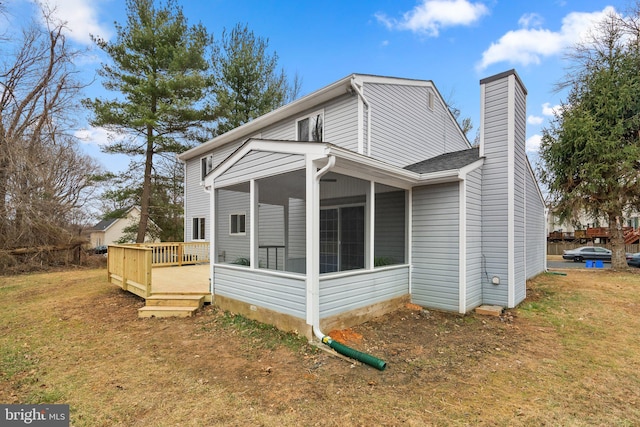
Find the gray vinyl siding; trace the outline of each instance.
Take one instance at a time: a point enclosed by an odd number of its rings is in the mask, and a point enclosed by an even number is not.
[[[540,196],[538,189],[538,185],[531,171],[528,172],[526,183],[526,216],[527,220],[526,235],[526,240],[527,244],[526,248],[527,264],[526,274],[527,280],[544,271],[545,266],[546,246],[544,204]]]
[[[514,124],[514,211],[514,265],[515,291],[514,300],[516,305],[525,299],[526,295],[526,255],[525,250],[526,240],[526,211],[525,207],[526,199],[526,176],[528,169],[526,151],[526,96],[519,85],[515,83]]]
[[[482,177],[482,171],[480,167],[467,175],[466,184],[466,209],[467,213],[466,220],[466,271],[467,293],[465,311],[468,311],[482,304],[482,218],[481,214],[482,206],[481,189]]]
[[[348,94],[344,96],[333,100],[310,110],[304,111],[290,118],[281,121],[261,131],[260,137],[264,139],[285,140],[290,140],[292,141],[297,139],[296,128],[296,121],[318,111],[324,111],[324,133],[323,140],[333,144],[350,150],[357,151],[358,133],[358,115],[357,98]]]
[[[396,84],[386,84],[364,83],[364,93],[371,106],[371,156],[396,166],[401,167],[448,152],[456,151],[468,148],[469,146],[446,107],[441,101],[433,88],[422,86],[412,86]],[[434,95],[434,107],[432,111],[428,105],[429,92]]]
[[[206,224],[206,240],[210,242],[210,233],[209,229],[210,219],[210,195],[206,193],[202,184],[201,175],[201,159],[206,156],[201,156],[196,158],[188,160],[185,164],[185,177],[186,181],[185,186],[184,204],[185,208],[185,231],[184,238],[186,242],[192,241],[192,218],[197,217],[204,217]],[[241,145],[240,141],[223,146],[208,155],[213,153],[213,162],[214,168],[230,155]]]
[[[482,252],[484,257],[483,294],[483,303],[507,306],[508,298],[508,204],[508,178],[507,119],[508,111],[507,104],[508,90],[507,79],[486,83],[484,107],[485,122],[484,147],[485,161],[483,167],[482,194]],[[491,279],[495,276],[500,277],[500,285],[491,284]]]
[[[337,99],[325,107],[325,111],[324,120],[325,124],[324,133],[324,141],[349,150],[356,152],[358,151],[358,115],[357,96],[345,95],[347,96]]]
[[[196,217],[205,217],[205,237],[208,242],[210,239],[210,233],[209,229],[210,219],[210,195],[205,192],[200,180],[201,176],[200,162],[200,158],[188,160],[185,165],[185,176],[186,180],[185,187],[184,203],[185,207],[185,223],[184,238],[185,242],[193,241],[193,224],[192,219]]]
[[[393,191],[395,192],[376,193],[375,208],[375,230],[374,257],[379,258],[392,258],[394,263],[404,263],[406,246],[405,239],[406,232],[405,195],[405,191]]]
[[[304,277],[298,278],[286,276],[279,274],[272,274],[267,270],[255,270],[215,265],[214,270],[213,282],[215,295],[223,296],[300,318],[305,320],[306,316],[305,306],[306,302],[306,285]]]
[[[395,298],[407,295],[409,290],[409,269],[406,265],[401,267],[380,269],[372,272],[366,271],[357,273],[341,274],[336,277],[320,277],[320,315],[321,319]]]
[[[459,188],[458,182],[419,187],[413,189],[412,272],[412,301],[421,306],[457,312],[459,308]]]
[[[218,261],[221,262],[233,263],[237,258],[250,258],[250,197],[249,193],[237,192],[221,189],[217,191],[217,236],[217,243]],[[246,216],[246,235],[230,235],[230,215],[235,213],[244,213]]]
[[[296,169],[303,169],[305,166],[304,156],[281,153],[255,151],[251,151],[216,179],[216,186],[224,186],[240,182],[276,175]]]

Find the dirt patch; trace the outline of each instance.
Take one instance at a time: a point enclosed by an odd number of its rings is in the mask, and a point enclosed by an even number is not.
[[[529,283],[527,300],[516,309],[505,311],[501,317],[451,314],[411,305],[356,327],[330,333],[333,339],[387,361],[385,372],[320,351],[294,336],[277,332],[208,306],[190,319],[137,319],[137,310],[144,301],[104,282],[104,270],[84,271],[0,278],[3,311],[0,320],[0,403],[69,403],[74,426],[221,425],[338,425],[633,425],[640,421],[639,355],[637,341],[640,276],[609,272],[578,272],[563,276],[543,275]]]

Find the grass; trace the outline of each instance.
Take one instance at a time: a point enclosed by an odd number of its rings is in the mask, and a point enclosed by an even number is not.
[[[0,278],[0,403],[69,403],[73,426],[169,426],[234,425],[295,426],[301,425],[514,426],[564,425],[577,426],[631,426],[640,424],[640,347],[638,343],[640,295],[640,275],[627,272],[576,270],[565,276],[541,275],[528,283],[528,299],[499,318],[405,309],[353,328],[363,339],[351,346],[385,360],[389,364],[385,372],[342,360],[308,345],[303,338],[208,306],[192,319],[137,319],[137,310],[144,301],[105,282],[105,270],[82,270]]]

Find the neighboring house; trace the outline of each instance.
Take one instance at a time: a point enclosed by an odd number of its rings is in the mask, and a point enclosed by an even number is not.
[[[140,216],[140,208],[136,207],[132,207],[120,218],[116,218],[99,221],[90,231],[90,242],[92,248],[105,245],[116,244],[125,234],[125,228],[138,223]],[[159,240],[152,237],[150,233],[146,235],[145,242],[157,242]],[[157,227],[151,220],[150,227]],[[135,243],[134,239],[128,243]]]
[[[525,152],[526,116],[526,90],[515,70],[480,80],[481,131],[479,148],[471,146],[432,81],[353,74],[179,155],[185,166],[185,241],[211,241],[211,290],[216,306],[307,335],[353,325],[392,310],[409,301],[425,307],[464,313],[484,304],[514,307],[526,297],[526,280],[545,270],[545,205]]]

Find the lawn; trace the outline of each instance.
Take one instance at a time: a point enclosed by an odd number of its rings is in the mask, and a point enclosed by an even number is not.
[[[307,344],[304,339],[207,307],[191,319],[137,319],[137,310],[144,301],[107,283],[105,269],[0,277],[0,403],[69,403],[73,426],[206,426],[221,425],[308,426],[382,425],[593,426],[631,426],[640,424],[640,275],[627,272],[584,270],[569,271],[567,276],[544,274],[529,282],[527,301],[499,318],[421,310],[414,305],[341,333],[349,346],[384,359],[389,365],[384,372],[342,359]]]

